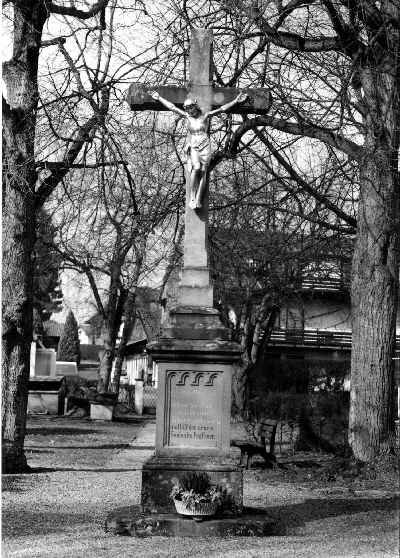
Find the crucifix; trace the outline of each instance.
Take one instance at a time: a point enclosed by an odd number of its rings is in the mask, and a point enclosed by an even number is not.
[[[212,289],[209,285],[209,272],[207,266],[207,237],[209,190],[209,173],[208,166],[211,154],[210,150],[209,129],[211,116],[227,111],[239,114],[266,114],[272,103],[271,94],[267,88],[243,89],[214,87],[212,83],[212,44],[213,34],[212,29],[192,29],[190,50],[189,73],[190,80],[188,86],[159,86],[136,83],[130,85],[127,95],[127,101],[131,109],[137,111],[147,110],[162,111],[170,110],[186,118],[188,123],[186,194],[184,269],[178,299],[178,306],[193,306],[212,307]],[[185,285],[189,287],[198,286],[202,290],[196,293],[193,289],[185,291]]]
[[[220,321],[220,313],[213,306],[213,288],[210,283],[207,255],[208,193],[208,164],[210,155],[209,126],[211,116],[230,109],[242,114],[266,114],[271,104],[271,95],[267,89],[249,89],[217,88],[212,86],[212,29],[192,29],[190,54],[190,81],[187,87],[175,87],[135,84],[130,86],[127,97],[131,110],[172,110],[186,119],[188,126],[188,165],[186,178],[185,234],[184,265],[175,304],[162,324],[161,335],[146,346],[147,352],[158,365],[158,375],[155,453],[142,466],[141,513],[154,514],[149,529],[154,534],[160,529],[163,535],[169,528],[178,529],[175,524],[176,518],[170,520],[168,515],[175,511],[175,505],[170,497],[172,485],[196,471],[209,475],[211,484],[221,486],[227,496],[220,506],[220,525],[224,525],[224,509],[232,516],[240,516],[243,512],[243,472],[230,454],[231,380],[234,364],[243,352],[243,348],[230,339],[230,331]],[[236,530],[241,534],[248,529],[260,529],[252,517],[244,522],[226,525],[221,532]],[[146,528],[146,520],[133,509],[127,516],[125,507],[124,516],[133,530]],[[182,533],[193,533],[187,521],[178,523]]]

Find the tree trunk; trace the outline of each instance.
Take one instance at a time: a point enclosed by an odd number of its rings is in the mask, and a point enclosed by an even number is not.
[[[277,319],[281,310],[281,306],[277,304],[273,304],[270,313],[267,323],[265,327],[260,358],[265,361],[267,357],[267,350],[270,339]]]
[[[4,204],[7,208],[3,215],[3,330],[2,334],[3,340],[2,416],[2,428],[3,442],[2,453],[3,473],[23,473],[27,465],[23,449],[25,433],[30,365],[30,348],[33,337],[33,260],[35,209],[33,196],[25,192],[20,192],[15,186],[15,177],[5,176],[6,188]],[[11,162],[9,157],[7,163]],[[29,176],[25,175],[27,181]]]
[[[259,358],[260,354],[260,346],[262,341],[260,341],[260,336],[262,332],[262,327],[267,319],[267,317],[271,317],[271,313],[272,309],[275,305],[274,298],[269,292],[263,296],[262,302],[257,314],[253,337],[251,352],[251,360],[253,364],[256,364]]]
[[[357,240],[352,269],[353,342],[351,366],[351,394],[349,428],[349,442],[356,458],[366,461],[372,460],[384,447],[391,444],[394,428],[394,371],[395,327],[397,303],[399,264],[399,233],[400,201],[397,152],[399,145],[399,80],[399,48],[398,33],[392,54],[384,59],[369,61],[362,74],[364,97],[367,111],[364,123],[366,129],[365,156],[360,168],[361,193],[360,197]],[[374,55],[379,56],[379,50]]]
[[[248,370],[251,363],[249,358],[248,345],[251,328],[251,320],[249,315],[245,321],[241,342],[241,346],[246,349],[239,361],[234,364],[232,380],[232,403],[231,408],[232,415],[238,418],[247,418],[248,406]]]
[[[130,292],[127,297],[125,305],[125,309],[124,313],[125,317],[123,329],[114,371],[113,390],[114,392],[119,393],[121,371],[123,362],[125,357],[127,343],[131,330],[136,296],[136,292]]]
[[[2,387],[2,429],[3,439],[2,460],[4,473],[24,473],[28,467],[23,448],[25,435],[30,361],[30,347],[32,339],[33,289],[33,263],[35,228],[35,185],[37,176],[35,168],[34,149],[37,104],[38,100],[37,71],[42,28],[47,16],[44,4],[26,0],[14,4],[14,46],[12,59],[4,64],[3,75],[7,88],[7,101],[3,101],[3,281],[3,322],[2,343],[3,370]]]
[[[108,391],[111,372],[112,370],[112,365],[114,358],[114,347],[112,343],[109,339],[105,339],[103,343],[103,349],[99,352],[100,360],[98,377],[97,388],[98,393],[104,393]]]
[[[121,287],[121,273],[122,267],[125,257],[121,248],[121,240],[119,231],[115,246],[117,255],[112,266],[112,270],[109,289],[107,309],[105,313],[105,336],[103,344],[103,351],[100,352],[100,362],[97,389],[98,393],[106,392],[109,388],[113,362],[114,361],[116,341],[122,320],[123,310],[127,294],[125,290]]]
[[[242,356],[233,366],[232,385],[232,401],[231,410],[232,416],[238,419],[246,419],[248,414],[248,375],[249,367],[251,363],[248,355],[246,351]]]

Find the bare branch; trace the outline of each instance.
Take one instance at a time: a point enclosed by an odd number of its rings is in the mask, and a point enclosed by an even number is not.
[[[364,44],[359,41],[351,34],[339,36],[320,36],[312,38],[305,38],[297,33],[293,33],[284,31],[278,31],[274,26],[273,28],[261,14],[258,6],[253,5],[253,12],[255,22],[270,41],[274,44],[292,51],[303,52],[316,52],[331,51],[342,52],[351,57],[353,57],[364,49]]]
[[[278,13],[280,14],[278,19],[274,26],[275,29],[278,29],[287,18],[294,11],[298,8],[313,4],[315,3],[315,0],[292,0],[283,8],[282,2],[278,7]]]
[[[117,161],[103,162],[99,162],[94,164],[78,163],[74,163],[69,165],[69,169],[93,169],[102,167],[122,165],[127,165],[128,161],[118,160]],[[62,168],[65,164],[63,162],[51,161],[36,161],[36,169],[46,169],[53,170]]]
[[[43,40],[40,45],[41,47],[45,47],[54,45],[65,44],[66,40],[66,38],[62,36],[53,39],[47,40]]]
[[[241,75],[245,70],[251,63],[257,55],[263,52],[268,42],[267,38],[263,37],[260,41],[258,46],[247,58],[240,67],[236,70],[231,79],[227,82],[226,86],[229,87],[233,86]]]
[[[37,209],[42,206],[46,199],[58,184],[66,175],[70,169],[70,165],[74,162],[84,144],[88,141],[91,141],[91,135],[93,130],[99,123],[99,119],[97,115],[93,115],[79,130],[77,135],[57,169],[53,169],[51,174],[42,182],[35,195]]]
[[[81,10],[72,5],[68,6],[62,6],[54,3],[53,0],[45,0],[45,4],[48,11],[55,14],[75,17],[79,19],[89,19],[98,14],[108,6],[109,0],[100,0],[94,4],[90,10],[86,11]],[[101,20],[103,24],[103,16],[102,15]]]
[[[93,97],[86,91],[82,83],[79,71],[73,61],[71,57],[67,51],[61,43],[59,43],[59,48],[68,64],[75,78],[77,85],[79,93],[89,102],[93,110],[97,113],[99,112],[99,108]]]
[[[257,137],[265,144],[271,153],[283,168],[288,172],[292,179],[296,181],[302,189],[308,193],[321,203],[323,203],[325,207],[331,211],[341,219],[352,227],[357,228],[357,221],[342,210],[338,206],[334,204],[325,196],[321,194],[314,188],[310,186],[306,181],[302,179],[296,171],[271,143],[260,131],[256,130]]]

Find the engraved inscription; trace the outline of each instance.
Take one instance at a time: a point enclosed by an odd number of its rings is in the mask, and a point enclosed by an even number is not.
[[[183,372],[172,372],[169,376],[169,413],[167,445],[171,447],[185,447],[214,448],[220,446],[221,432],[221,378],[219,372],[199,372],[185,371]]]

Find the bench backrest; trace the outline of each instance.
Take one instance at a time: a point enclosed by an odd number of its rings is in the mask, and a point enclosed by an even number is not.
[[[278,420],[268,419],[261,419],[259,426],[258,436],[259,436],[268,440],[275,437],[276,430],[277,428]]]

